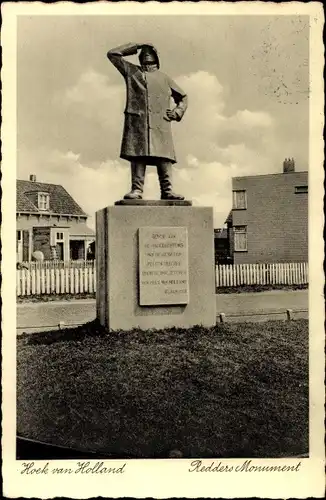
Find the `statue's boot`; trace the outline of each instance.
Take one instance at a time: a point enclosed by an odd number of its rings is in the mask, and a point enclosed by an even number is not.
[[[124,196],[124,199],[142,199],[143,193],[144,183],[146,168],[146,164],[140,162],[131,162],[131,191]]]
[[[162,161],[157,166],[158,175],[160,184],[161,194],[161,200],[184,200],[184,196],[177,194],[172,191],[172,163],[167,161]]]

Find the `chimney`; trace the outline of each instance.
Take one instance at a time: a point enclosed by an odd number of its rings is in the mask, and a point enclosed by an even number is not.
[[[295,163],[294,158],[286,158],[283,163],[283,173],[290,173],[295,172]]]
[[[36,182],[36,176],[37,175],[31,174],[29,178],[30,181],[32,182]]]

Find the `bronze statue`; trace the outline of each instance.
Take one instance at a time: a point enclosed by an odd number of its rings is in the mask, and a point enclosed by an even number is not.
[[[159,70],[160,64],[157,51],[151,43],[142,44],[129,43],[110,50],[106,56],[119,71],[125,79],[127,95],[123,136],[121,147],[121,158],[131,161],[131,191],[123,197],[127,199],[142,199],[146,165],[156,165],[160,184],[161,200],[184,200],[183,196],[174,193],[172,189],[172,164],[176,162],[171,129],[171,120],[180,121],[187,109],[187,97],[184,91],[169,77]],[[136,54],[140,50],[139,57],[140,67],[125,60],[124,56]],[[170,102],[172,96],[176,106],[170,110]]]

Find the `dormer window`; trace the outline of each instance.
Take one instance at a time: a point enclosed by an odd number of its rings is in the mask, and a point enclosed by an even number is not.
[[[38,192],[38,209],[44,211],[48,211],[49,209],[49,194],[44,192]]]

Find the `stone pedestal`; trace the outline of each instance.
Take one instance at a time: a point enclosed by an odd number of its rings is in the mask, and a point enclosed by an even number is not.
[[[120,202],[96,212],[97,316],[101,324],[112,330],[137,328],[146,329],[153,328],[158,329],[172,327],[191,327],[198,324],[209,326],[216,324],[213,212],[212,208],[200,207],[192,207],[190,202],[154,202],[138,200]]]

